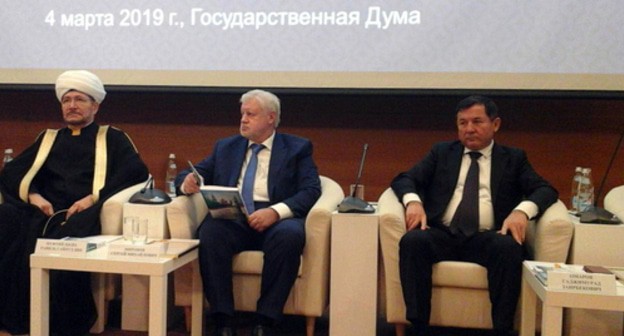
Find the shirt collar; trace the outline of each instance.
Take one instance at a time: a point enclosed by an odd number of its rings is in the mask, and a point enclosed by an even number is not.
[[[490,158],[491,156],[492,151],[494,143],[493,139],[490,144],[484,148],[480,150],[478,150],[482,155],[482,157],[486,158]],[[464,150],[464,154],[466,154],[470,152],[472,152],[473,151],[465,147]]]
[[[271,151],[275,136],[276,133],[274,131],[271,136],[265,140],[262,144],[268,151]],[[250,141],[249,141],[248,142],[248,148],[254,143]]]

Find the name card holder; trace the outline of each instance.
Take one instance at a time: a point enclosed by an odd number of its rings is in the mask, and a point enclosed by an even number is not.
[[[97,235],[99,236],[79,237],[67,237],[60,239],[49,239],[41,238],[37,239],[35,250],[34,254],[43,254],[65,256],[84,257],[90,251],[103,247],[112,242],[120,239],[122,236],[112,235]]]
[[[616,282],[614,274],[588,273],[581,271],[575,272],[553,270],[548,272],[548,288],[552,290],[570,292],[607,295],[616,295]]]
[[[36,243],[35,254],[69,256],[73,256],[78,257],[85,256],[87,252],[94,248],[89,246],[89,242],[85,240],[54,239],[47,239],[39,238]]]
[[[149,242],[146,244],[139,245],[128,241],[118,241],[108,245],[108,258],[113,259],[128,259],[155,260],[165,255],[166,247],[164,242]]]

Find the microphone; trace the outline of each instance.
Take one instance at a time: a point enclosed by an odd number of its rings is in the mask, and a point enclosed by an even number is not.
[[[374,207],[360,198],[356,197],[356,192],[358,188],[368,148],[368,144],[364,144],[362,157],[361,160],[353,190],[351,194],[343,199],[343,201],[339,204],[338,209],[338,213],[371,213],[375,212]]]
[[[580,222],[583,223],[608,224],[621,224],[622,222],[616,215],[603,208],[597,206],[598,202],[603,190],[606,180],[611,169],[615,158],[621,147],[624,137],[624,129],[620,135],[618,142],[608,164],[607,169],[602,179],[594,200],[594,204],[584,211],[580,212]]]
[[[144,194],[149,187],[150,189],[150,184],[152,189],[153,189],[153,177],[150,173],[148,180],[147,180],[145,185],[140,191],[141,194]]]
[[[128,202],[136,204],[165,204],[171,202],[171,198],[163,191],[158,189],[154,189],[154,180],[152,175],[150,175],[144,187],[137,192],[131,196]]]

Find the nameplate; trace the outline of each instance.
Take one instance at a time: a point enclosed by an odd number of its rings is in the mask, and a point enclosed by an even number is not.
[[[74,237],[67,237],[60,239],[49,239],[41,238],[37,239],[35,250],[34,254],[43,254],[65,256],[77,256],[75,257],[85,256],[87,252],[91,251],[104,246],[121,238],[120,236],[104,235],[99,236],[81,237],[82,238]]]
[[[588,273],[581,271],[570,272],[553,270],[548,272],[548,288],[551,290],[591,294],[614,295],[616,294],[616,282],[614,274]]]
[[[85,256],[87,252],[88,241],[76,240],[47,239],[39,238],[36,243],[35,254],[57,255],[62,256]]]
[[[110,244],[108,247],[108,258],[113,259],[139,259],[143,260],[150,259],[157,259],[165,254],[165,244],[162,242],[149,242],[143,245],[138,245],[128,241],[120,241]]]

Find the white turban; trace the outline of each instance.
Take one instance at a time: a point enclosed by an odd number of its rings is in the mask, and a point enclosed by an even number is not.
[[[106,95],[106,92],[100,79],[94,74],[85,70],[71,70],[63,73],[57,78],[55,88],[58,100],[61,101],[63,96],[69,91],[72,90],[78,91],[86,94],[92,97],[97,103],[101,103],[104,99]]]

